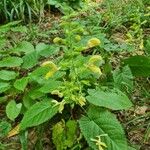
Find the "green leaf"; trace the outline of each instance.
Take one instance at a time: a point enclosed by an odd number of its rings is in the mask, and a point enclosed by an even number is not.
[[[77,122],[73,120],[71,120],[67,121],[66,125],[64,120],[63,120],[59,122],[53,126],[52,131],[52,136],[53,142],[55,145],[57,150],[68,149],[66,148],[71,148],[75,142],[76,138],[76,136]]]
[[[31,80],[38,83],[42,83],[44,79],[45,81],[46,79],[45,80],[44,78],[47,72],[49,72],[50,68],[48,67],[40,67],[36,69],[29,75],[30,79]],[[46,82],[47,82],[47,81],[46,80]]]
[[[105,143],[107,147],[107,150],[127,150],[127,144],[124,132],[120,124],[116,118],[115,116],[105,109],[100,108],[96,107],[91,107],[88,112],[88,116],[83,116],[79,121],[80,129],[89,145],[91,147],[95,150],[99,149],[97,144],[96,146],[96,142],[92,141],[92,139],[99,139],[96,137],[101,135],[101,140],[101,141]],[[102,136],[102,135],[106,134],[106,136]]]
[[[33,100],[38,99],[45,95],[45,94],[40,91],[39,92],[39,88],[34,88],[36,89],[31,89],[28,93],[31,99],[32,97]]]
[[[5,121],[1,121],[0,124],[0,137],[2,137],[6,136],[11,129],[11,124]]]
[[[56,150],[63,150],[64,148],[64,137],[65,139],[64,135],[64,131],[65,125],[63,121],[61,121],[57,123],[53,126],[52,131],[52,138],[53,142],[56,147]]]
[[[17,75],[18,74],[13,71],[1,70],[0,73],[0,79],[8,81],[11,80],[15,79]]]
[[[50,80],[52,81],[49,81],[40,88],[39,91],[43,93],[49,93],[54,90],[58,88],[58,84],[59,86],[63,83],[59,81]]]
[[[124,68],[121,70],[117,68],[113,73],[114,84],[115,88],[117,88],[123,92],[125,91],[129,93],[131,93],[133,88],[133,76],[131,71],[129,67],[128,66],[124,66],[126,67],[122,67]]]
[[[66,127],[66,140],[64,144],[68,147],[70,147],[70,149],[73,145],[76,138],[76,136],[77,122],[74,120],[69,120],[68,122],[67,120]]]
[[[49,99],[49,101],[45,100],[46,101],[39,102],[35,104],[31,107],[29,109],[25,114],[22,121],[21,122],[21,130],[23,130],[27,128],[27,127],[31,127],[39,125],[45,122],[50,119],[57,113],[58,109],[57,105],[55,108],[54,105]]]
[[[37,50],[38,55],[46,57],[48,57],[59,51],[59,47],[52,45],[47,45],[43,43],[39,43],[36,47],[36,52]]]
[[[0,82],[0,93],[7,91],[10,87],[10,84],[5,82]]]
[[[14,121],[14,120],[19,114],[21,110],[22,104],[21,103],[15,104],[17,103],[13,100],[9,102],[6,107],[6,112],[7,116],[10,120]]]
[[[19,138],[21,143],[22,150],[27,150],[28,148],[28,131],[24,131],[19,134]]]
[[[36,101],[31,98],[28,94],[25,94],[23,97],[23,102],[24,106],[28,109],[29,108],[34,104],[35,104]]]
[[[141,77],[149,77],[150,75],[150,57],[142,56],[138,55],[136,56],[132,56],[124,60],[124,63],[130,67],[132,72],[134,76]]]
[[[38,59],[37,54],[36,52],[31,52],[33,53],[29,53],[22,58],[23,59],[23,63],[22,68],[27,69],[29,69],[33,67],[38,63]]]
[[[23,77],[23,78],[16,80],[14,84],[14,87],[19,90],[24,91],[24,90],[26,87],[28,83],[28,77]]]
[[[23,62],[23,60],[21,58],[17,57],[5,57],[7,58],[3,58],[0,62],[0,67],[19,67]]]
[[[98,106],[104,107],[114,110],[128,109],[129,108],[133,105],[132,104],[126,95],[124,94],[120,91],[105,91],[90,89],[92,90],[88,90],[89,96],[86,97],[86,98],[90,103],[95,105]]]
[[[13,53],[14,51],[17,52],[24,52],[26,54],[30,53],[34,51],[35,51],[34,48],[34,47],[31,43],[26,41],[22,41],[22,42],[18,44],[16,48],[13,48]]]

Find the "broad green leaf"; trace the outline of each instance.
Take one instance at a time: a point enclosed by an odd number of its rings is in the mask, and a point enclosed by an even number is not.
[[[6,136],[11,129],[11,124],[5,121],[1,121],[0,124],[0,137],[2,137]]]
[[[10,87],[10,83],[2,82],[0,82],[0,93],[7,91]]]
[[[89,96],[86,97],[86,98],[90,103],[95,105],[98,106],[104,107],[114,110],[128,109],[129,108],[133,105],[132,104],[131,102],[125,94],[120,91],[104,91],[92,89],[90,90],[88,90]]]
[[[46,67],[40,67],[36,69],[32,72],[29,74],[29,76],[30,80],[38,83],[42,85],[52,81],[52,80],[61,79],[62,79],[62,78],[65,74],[65,72],[59,71],[54,74],[54,76],[47,80],[46,78],[45,80],[45,76],[50,70],[49,66],[44,66]]]
[[[45,94],[40,91],[39,92],[39,88],[34,88],[36,89],[31,89],[28,93],[31,99],[32,97],[33,100],[38,99],[45,95]]]
[[[17,57],[5,57],[7,58],[3,58],[0,62],[0,67],[19,67],[23,62],[23,60],[21,58]]]
[[[59,47],[52,45],[47,45],[43,43],[39,43],[36,47],[36,52],[37,50],[38,55],[46,57],[48,57],[59,51]]]
[[[50,119],[57,113],[58,109],[58,107],[54,105],[51,101],[52,100],[47,101],[49,100],[45,100],[41,102],[38,102],[31,107],[27,111],[24,116],[22,121],[21,122],[21,130],[23,130],[27,128],[27,127],[31,127],[39,125],[45,122]]]
[[[17,52],[24,52],[26,54],[30,53],[34,51],[34,47],[31,43],[26,41],[23,41],[17,45],[17,47],[12,49],[13,51],[14,53],[14,51]]]
[[[22,58],[23,59],[23,63],[22,68],[27,69],[29,69],[33,67],[38,63],[38,59],[37,54],[36,52],[32,52],[30,53],[29,53]]]
[[[8,81],[11,80],[15,79],[17,75],[18,74],[13,71],[1,70],[0,73],[0,79]]]
[[[131,71],[129,67],[128,66],[124,66],[126,67],[122,67],[124,68],[121,70],[117,68],[113,73],[114,84],[115,88],[117,88],[123,92],[125,91],[129,93],[131,93],[133,88],[133,76]]]
[[[127,150],[127,143],[126,141],[124,132],[120,124],[116,118],[115,116],[105,109],[96,107],[91,107],[88,112],[87,116],[83,116],[79,121],[80,129],[89,145],[89,146],[95,150],[99,149],[98,148],[98,146],[95,141],[92,141],[92,139],[98,140],[97,136],[100,136],[101,141],[106,144],[107,148],[106,149],[109,150]],[[105,149],[104,147],[103,148]]]
[[[59,86],[63,83],[59,81],[50,80],[52,81],[49,81],[40,88],[39,91],[43,93],[49,93],[54,90],[58,88],[58,84]]]
[[[35,104],[36,101],[32,99],[29,95],[30,94],[25,94],[23,97],[23,103],[26,108],[30,108],[33,104]]]
[[[43,80],[45,80],[44,77],[46,74],[50,69],[49,67],[40,67],[36,69],[32,72],[31,73],[29,76],[31,81],[32,80],[35,82],[39,83],[43,83]],[[47,83],[47,80],[46,81]]]
[[[149,77],[150,75],[150,57],[142,56],[138,55],[136,56],[132,56],[124,60],[124,63],[130,67],[132,72],[134,76],[141,77]]]
[[[26,87],[28,83],[28,77],[23,77],[23,78],[16,80],[14,84],[14,87],[19,90],[24,91],[24,90]]]
[[[21,103],[15,104],[17,103],[13,100],[12,100],[7,104],[6,108],[6,112],[7,116],[10,120],[14,121],[14,120],[19,114],[21,110],[22,104]]]

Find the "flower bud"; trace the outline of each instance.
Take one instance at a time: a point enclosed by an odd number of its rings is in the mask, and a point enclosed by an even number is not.
[[[102,75],[101,69],[98,67],[94,65],[88,65],[88,68],[94,73],[100,75]]]
[[[86,99],[82,96],[80,96],[78,100],[78,103],[82,106],[84,106],[86,102]]]
[[[95,64],[94,63],[102,61],[102,57],[99,55],[93,55],[89,60],[90,65],[91,64]]]
[[[56,95],[58,95],[61,99],[63,97],[63,93],[62,93],[58,90],[54,90],[50,93]]]
[[[101,41],[97,38],[91,38],[88,42],[87,44],[88,48],[96,47],[97,46],[101,44]]]
[[[81,36],[80,35],[76,35],[75,38],[76,41],[80,41],[81,40]]]
[[[60,69],[51,61],[47,61],[45,62],[40,66],[45,67],[46,66],[50,67],[50,71],[45,75],[46,80],[47,79],[53,76],[55,72],[56,72]]]
[[[62,42],[62,38],[58,37],[57,37],[53,39],[53,43],[58,44]]]

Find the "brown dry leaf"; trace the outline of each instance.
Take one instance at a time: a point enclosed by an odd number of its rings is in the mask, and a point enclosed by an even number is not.
[[[142,107],[138,106],[135,111],[136,114],[141,115],[145,114],[145,113],[148,109],[148,107],[146,106],[140,106]]]
[[[20,125],[19,124],[11,130],[8,134],[7,136],[8,138],[13,136],[19,133]]]

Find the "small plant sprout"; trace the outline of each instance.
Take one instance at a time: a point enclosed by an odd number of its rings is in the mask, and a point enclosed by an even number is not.
[[[98,147],[98,150],[105,150],[103,149],[108,147],[106,145],[103,141],[102,143],[101,137],[104,136],[109,136],[107,134],[103,134],[95,137],[97,138],[95,139],[91,139],[91,141],[95,142]]]

